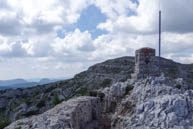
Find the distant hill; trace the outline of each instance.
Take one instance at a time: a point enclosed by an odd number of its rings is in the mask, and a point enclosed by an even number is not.
[[[38,83],[39,85],[48,84],[49,83],[58,81],[60,79],[54,79],[45,78],[41,79]]]
[[[9,89],[23,88],[34,86],[36,86],[40,83],[34,82],[25,82],[27,83],[22,83],[10,85],[4,86],[0,86],[0,90]]]
[[[40,85],[47,84],[49,83],[58,81],[57,79],[53,79],[43,78],[44,79],[40,79],[40,81],[36,82],[30,82],[23,79],[19,79],[7,80],[0,80],[0,90],[10,89],[23,88],[35,86]]]
[[[12,80],[0,80],[0,86],[5,86],[14,85],[18,84],[27,83],[27,81],[23,79],[14,79]]]

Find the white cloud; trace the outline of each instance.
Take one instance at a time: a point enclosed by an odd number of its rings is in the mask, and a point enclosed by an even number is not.
[[[55,39],[54,44],[52,44],[55,53],[60,54],[66,56],[70,56],[72,54],[75,56],[80,56],[80,55],[85,53],[83,52],[88,52],[94,50],[94,45],[93,47],[91,35],[88,31],[82,32],[81,33],[79,29],[77,29],[73,32],[71,32],[67,33],[64,39],[58,38]]]
[[[158,0],[139,0],[139,5],[138,7],[133,9],[134,10],[126,10],[129,12],[133,11],[137,13],[132,16],[123,15],[119,15],[114,19],[110,19],[105,22],[106,23],[101,23],[98,27],[98,28],[107,30],[111,32],[117,32],[124,31],[130,33],[142,34],[146,34],[157,33],[158,29],[158,15],[159,5]],[[192,25],[193,21],[193,17],[190,17],[193,15],[193,11],[192,4],[193,6],[193,1],[187,0],[183,1],[179,0],[174,0],[170,1],[166,0],[162,0],[161,2],[162,16],[162,27],[163,31],[167,32],[184,33],[191,32],[193,31],[193,27]],[[109,14],[114,14],[111,12],[109,12]],[[126,13],[121,13],[124,14]]]
[[[99,24],[98,28],[104,29],[109,31],[112,32],[118,32],[123,31],[131,33],[150,33],[155,32],[156,28],[157,21],[158,15],[158,0],[140,0],[139,2],[139,6],[137,7],[126,11],[131,13],[132,15],[130,16],[129,14],[129,16],[124,13],[117,15],[116,19],[109,19],[107,22]],[[123,2],[122,4],[124,4]]]
[[[0,34],[7,35],[5,36],[17,35],[21,35],[26,36],[26,33],[31,33],[34,35],[46,34],[52,32],[54,32],[56,28],[71,24],[76,23],[79,17],[82,10],[87,7],[90,3],[88,0],[77,0],[76,2],[69,0],[48,0],[44,1],[38,0],[6,0],[8,1],[3,0],[0,4],[1,4],[0,9]]]
[[[128,15],[129,9],[130,11],[132,10],[136,10],[137,4],[132,2],[129,0],[95,0],[95,2],[93,2],[97,5],[96,6],[100,8],[102,13],[106,14],[106,16],[112,20],[114,20],[118,17],[124,15],[124,16]]]
[[[4,70],[0,70],[1,73],[10,73],[14,71],[12,75],[0,76],[5,78],[18,77],[33,77],[38,76],[42,77],[61,76],[70,76],[86,68],[90,65],[100,61],[121,56],[127,56],[134,55],[135,50],[142,47],[150,47],[157,48],[158,44],[158,0],[139,0],[139,5],[128,0],[78,0],[74,1],[70,0],[48,0],[44,1],[36,0],[0,0],[0,59],[3,63],[0,67],[5,68]],[[162,25],[163,29],[162,42],[162,52],[163,56],[185,63],[189,63],[193,62],[192,48],[193,40],[193,17],[191,17],[193,14],[193,1],[187,0],[174,0],[170,1],[166,0],[162,0],[161,9],[162,7]],[[99,29],[106,30],[109,32],[93,40],[90,31],[80,31],[79,27],[69,33],[64,30],[64,38],[58,37],[57,34],[57,30],[62,30],[65,26],[69,26],[77,22],[83,10],[93,3],[105,16],[106,14],[107,19],[104,23],[100,23],[97,27]],[[10,69],[6,67],[14,67]]]

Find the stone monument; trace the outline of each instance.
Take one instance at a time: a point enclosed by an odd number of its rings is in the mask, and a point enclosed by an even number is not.
[[[157,68],[155,64],[156,64],[155,61],[155,49],[149,48],[145,47],[147,48],[143,48],[136,50],[135,55],[135,71],[133,75],[132,73],[132,78],[136,79],[149,77],[150,76],[156,76],[157,74]]]

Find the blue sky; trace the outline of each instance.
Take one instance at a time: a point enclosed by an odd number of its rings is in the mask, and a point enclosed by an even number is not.
[[[138,4],[136,5],[139,5],[139,1],[137,0],[130,0],[133,2]]]
[[[76,28],[80,28],[79,29],[81,32],[88,31],[91,35],[93,39],[97,38],[99,36],[107,33],[107,31],[103,30],[97,29],[97,25],[100,23],[105,22],[107,19],[107,17],[103,14],[101,12],[99,8],[98,9],[95,5],[91,5],[89,6],[85,9],[82,12],[79,19],[78,20],[75,24],[70,25],[66,26],[61,30],[58,31],[58,36],[62,38],[64,38],[65,34],[66,33],[62,33],[65,31],[66,32],[73,32]]]
[[[105,15],[101,13],[100,9],[93,5],[88,6],[85,10],[84,9],[79,19],[75,25],[75,28],[79,28],[81,32],[82,31],[89,31],[91,34],[93,38],[94,39],[103,34],[105,34],[108,32],[101,30],[97,29],[97,25],[100,23],[105,22],[107,19]]]
[[[158,18],[159,0],[78,0],[75,2],[71,0],[48,0],[44,1],[36,0],[15,0],[9,1],[5,0],[1,0],[0,13],[0,80],[19,78],[62,78],[71,77],[77,73],[87,69],[91,65],[110,59],[123,56],[133,56],[136,49],[143,47],[151,47],[157,49],[158,47]],[[187,0],[180,1],[176,0],[169,1],[167,0],[161,0],[162,16],[162,56],[183,63],[193,63],[193,28],[190,26],[193,26],[193,7],[192,9],[193,1]]]

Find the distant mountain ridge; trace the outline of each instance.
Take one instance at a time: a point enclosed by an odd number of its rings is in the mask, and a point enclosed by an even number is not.
[[[41,79],[39,80],[41,81],[35,82],[28,81],[24,79],[20,79],[4,80],[0,80],[0,90],[9,89],[23,88],[28,87],[40,85],[46,84],[58,81],[60,79],[51,79],[47,78],[43,78]]]
[[[27,83],[27,81],[23,79],[14,79],[10,80],[0,80],[0,86],[6,86],[18,84]]]

